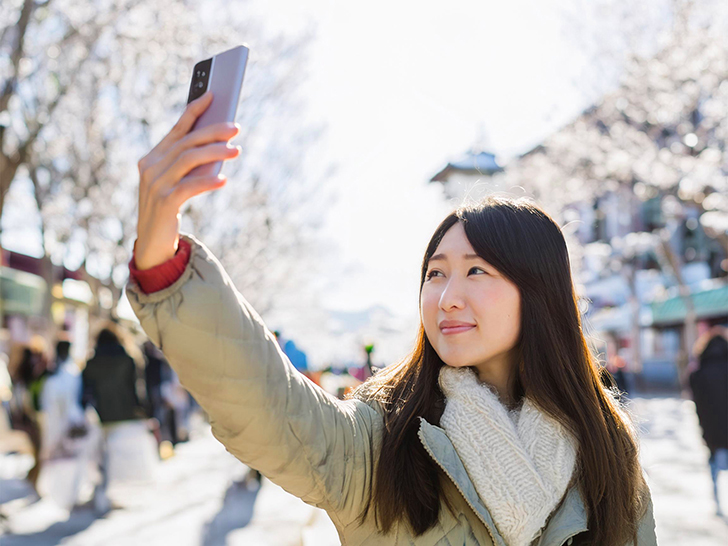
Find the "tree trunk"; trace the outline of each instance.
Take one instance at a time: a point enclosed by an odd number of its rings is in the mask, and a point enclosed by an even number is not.
[[[2,219],[6,195],[18,169],[20,164],[13,161],[2,153],[0,153],[0,220]],[[0,247],[2,242],[2,222],[0,221]]]
[[[636,273],[634,264],[626,264],[627,278],[630,294],[629,292],[628,303],[630,311],[631,351],[631,367],[630,372],[637,374],[641,373],[642,369],[641,346],[640,309],[640,304],[636,288]]]
[[[693,346],[697,338],[697,317],[693,301],[689,287],[685,283],[682,275],[680,258],[673,250],[667,236],[663,235],[660,239],[661,250],[669,263],[679,287],[679,294],[682,299],[686,309],[686,314],[683,326],[683,346],[680,351],[677,364],[681,390],[685,390],[688,388],[687,381],[687,371]]]
[[[53,264],[49,255],[45,254],[41,259],[41,270],[42,276],[48,286],[43,301],[42,313],[43,327],[43,334],[46,339],[50,341],[54,339],[56,334],[56,326],[52,314],[52,308],[55,298],[53,293],[54,281],[54,277]]]

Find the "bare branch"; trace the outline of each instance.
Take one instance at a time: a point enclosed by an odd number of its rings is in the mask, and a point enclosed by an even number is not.
[[[35,6],[34,0],[25,0],[21,12],[18,22],[16,25],[17,31],[17,40],[12,52],[11,57],[12,71],[7,81],[6,81],[0,94],[0,113],[6,111],[11,96],[13,95],[18,78],[19,63],[23,56],[24,52],[25,35]]]

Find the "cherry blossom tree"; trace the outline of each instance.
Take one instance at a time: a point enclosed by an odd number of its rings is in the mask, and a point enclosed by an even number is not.
[[[305,106],[297,92],[305,78],[308,32],[289,37],[270,35],[243,2],[201,5],[187,0],[162,0],[152,3],[135,0],[5,0],[0,6],[0,220],[17,184],[32,187],[45,259],[88,271],[89,282],[99,282],[112,292],[114,304],[121,294],[136,226],[136,163],[171,127],[184,109],[192,67],[196,61],[244,42],[252,46],[237,122],[244,128],[236,142],[245,150],[239,159],[225,167],[229,185],[211,196],[194,200],[183,225],[200,234],[224,262],[251,301],[270,306],[269,277],[279,278],[279,289],[297,282],[295,258],[309,255],[322,209],[332,197],[326,190],[326,174],[304,170],[306,153],[324,129],[304,119]],[[275,275],[251,275],[249,263],[269,264]]]
[[[728,39],[728,6],[724,3],[706,1],[676,0],[672,4],[672,15],[655,51],[629,50],[617,88],[609,92],[572,122],[553,134],[535,148],[509,164],[498,182],[506,186],[523,185],[551,212],[566,224],[572,220],[578,226],[580,205],[591,204],[609,194],[616,197],[619,207],[610,213],[625,217],[624,235],[599,243],[609,245],[608,259],[616,260],[634,294],[634,268],[646,265],[639,255],[652,254],[654,264],[674,279],[687,306],[686,346],[690,347],[695,338],[696,324],[691,297],[680,272],[685,261],[698,258],[690,249],[676,247],[677,232],[691,215],[697,216],[700,226],[719,253],[728,258],[728,157],[725,152],[728,133]],[[640,211],[645,203],[654,203],[662,220],[654,224],[641,222]],[[577,269],[584,250],[571,229],[566,229]],[[636,314],[632,330],[639,330]],[[596,210],[597,216],[606,214],[605,210]],[[636,28],[633,20],[625,28]]]

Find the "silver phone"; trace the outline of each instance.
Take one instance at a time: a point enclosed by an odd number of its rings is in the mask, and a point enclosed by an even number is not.
[[[222,122],[234,122],[236,114],[249,53],[249,49],[243,44],[195,64],[193,71],[188,99],[188,103],[196,99],[209,90],[213,92],[213,100],[204,113],[199,117],[194,125],[193,130]],[[196,167],[186,176],[198,176],[202,175],[215,176],[219,173],[222,167],[222,160]]]

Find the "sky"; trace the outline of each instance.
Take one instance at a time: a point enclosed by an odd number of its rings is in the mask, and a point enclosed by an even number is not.
[[[446,202],[439,185],[427,182],[437,171],[472,147],[483,146],[504,160],[523,152],[576,116],[614,82],[618,67],[614,62],[595,64],[593,50],[596,36],[604,49],[620,50],[619,2],[570,0],[489,2],[452,0],[445,4],[439,2],[381,1],[355,2],[267,0],[259,3],[261,18],[270,31],[291,32],[313,23],[316,33],[309,58],[309,79],[304,90],[311,119],[326,121],[327,137],[318,144],[338,167],[334,180],[339,199],[328,218],[327,230],[340,248],[326,268],[333,275],[325,280],[324,306],[350,310],[381,304],[399,315],[416,313],[420,261],[431,232],[455,204]]]
[[[365,2],[262,0],[256,4],[265,26],[272,32],[293,32],[311,25],[315,30],[307,67],[309,76],[303,90],[309,117],[327,126],[326,137],[316,144],[318,153],[337,167],[332,181],[339,198],[327,217],[324,234],[337,248],[321,266],[319,303],[328,310],[352,312],[378,306],[389,309],[398,324],[412,327],[386,345],[379,340],[378,357],[386,363],[400,359],[409,349],[418,324],[419,269],[426,245],[439,222],[458,204],[446,201],[440,184],[427,183],[436,172],[475,146],[494,152],[503,163],[532,147],[574,118],[617,83],[622,56],[631,32],[625,22],[632,10],[639,9],[641,22],[664,19],[660,0],[635,8],[620,0],[566,0],[489,2],[460,0],[446,2],[372,0]],[[329,337],[290,324],[286,332],[301,340],[308,353],[323,354],[321,345],[331,345]]]

